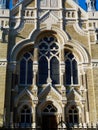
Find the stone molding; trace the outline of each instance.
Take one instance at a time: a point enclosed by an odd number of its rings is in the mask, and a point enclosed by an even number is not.
[[[7,65],[7,61],[5,60],[0,60],[0,68],[1,66],[5,67]]]
[[[91,66],[95,68],[98,68],[98,60],[94,59],[92,59],[92,61],[90,62],[92,62]]]

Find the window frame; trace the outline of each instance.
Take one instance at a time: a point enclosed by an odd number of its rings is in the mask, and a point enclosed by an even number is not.
[[[64,79],[66,87],[67,86],[78,86],[79,84],[79,66],[78,61],[74,54],[72,52],[68,51],[67,50],[67,54],[64,54],[65,60],[65,79]],[[70,83],[66,83],[66,63],[67,59],[70,63],[71,69],[71,76],[70,79],[71,77],[71,82]],[[74,61],[74,59],[77,64],[76,68],[77,66],[77,83],[74,83],[74,79],[73,75],[74,77],[73,70],[74,72],[73,67],[73,63],[72,62]],[[70,54],[74,55],[73,56],[73,58],[71,59],[67,56]],[[66,53],[66,50],[65,51]]]
[[[23,87],[29,86],[33,84],[33,55],[28,51],[24,53],[21,57],[19,61],[19,83],[17,83],[21,86],[25,86]],[[25,59],[26,63],[26,67],[25,74],[26,72],[25,77],[25,83],[21,83],[20,80],[20,75],[21,77],[20,70],[20,66],[22,59]],[[31,60],[32,62],[32,83],[31,84],[27,83],[28,81],[28,76],[27,78],[28,74],[28,61]],[[27,59],[26,59],[24,55],[26,54],[26,53],[30,55]]]
[[[48,63],[48,76],[47,80],[49,80],[50,79],[51,81],[50,72],[50,63],[52,58],[55,57],[56,57],[59,63],[59,84],[52,84],[55,86],[59,86],[60,84],[60,58],[59,60],[60,56],[60,48],[56,38],[53,36],[46,36],[42,38],[39,40],[38,50],[39,48],[39,53],[38,56],[39,54],[38,59],[38,63],[39,61],[39,59],[44,56],[46,59]],[[41,44],[43,44],[43,43],[47,46],[46,50],[45,48],[41,48],[47,52],[44,52],[48,54],[49,52],[49,55],[52,55],[48,57],[46,54],[42,54],[40,51],[41,50],[42,51],[40,48]],[[40,84],[39,81],[39,73],[38,76],[38,84],[39,86],[43,85],[43,86],[47,84],[48,83],[44,84]],[[56,50],[55,55],[53,51],[55,49],[53,48],[52,47],[53,44],[57,46],[54,48],[56,48],[55,52]],[[46,41],[51,39],[51,37],[53,41],[50,41],[48,44],[48,41]],[[45,37],[47,39],[45,42]]]
[[[31,126],[33,120],[32,111],[31,108],[28,105],[25,105],[21,109],[19,114],[19,117],[20,117],[20,125],[21,127],[28,127]],[[27,121],[28,120],[28,117],[27,116],[29,116],[29,120],[30,122]],[[24,122],[22,121],[22,119],[24,117]],[[29,110],[31,112],[28,113],[27,111]],[[24,108],[26,106],[27,108]],[[22,112],[24,110],[24,113]],[[22,116],[24,116],[22,117]]]
[[[72,105],[68,111],[68,121],[70,124],[78,124],[79,122],[79,109],[75,106],[73,106]],[[77,116],[77,122],[75,122],[75,116]],[[77,113],[74,113],[75,109],[77,111]],[[72,119],[71,118],[72,122],[70,122],[70,116]],[[70,111],[72,111],[72,113],[69,112]],[[73,109],[72,107],[73,107],[75,108]]]

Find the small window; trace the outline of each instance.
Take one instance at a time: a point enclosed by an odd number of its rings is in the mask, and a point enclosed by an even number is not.
[[[77,110],[76,106],[72,106],[69,110],[68,112],[69,118],[69,123],[76,124],[80,123],[79,122],[79,117],[78,108]]]
[[[66,85],[74,85],[78,84],[78,67],[76,59],[72,53],[70,52],[65,52],[65,77],[66,77],[65,81]]]
[[[32,84],[33,78],[33,67],[32,54],[28,52],[26,52],[22,57],[20,61],[20,80],[19,80],[21,85],[28,85]]]
[[[22,107],[24,108],[21,109],[20,116],[20,126],[25,127],[31,126],[32,120],[32,113],[30,108],[26,105]]]

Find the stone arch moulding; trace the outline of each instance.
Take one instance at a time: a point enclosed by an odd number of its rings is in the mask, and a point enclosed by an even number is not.
[[[27,95],[31,100],[32,102],[35,98],[31,93],[29,90],[25,89],[17,96],[16,97],[14,101],[14,105],[17,106],[21,98],[25,95]]]
[[[44,107],[45,106],[49,103],[53,103],[51,104],[55,105],[53,106],[57,108],[57,111],[59,114],[62,113],[62,109],[61,105],[57,102],[55,100],[51,99],[52,100],[44,101],[40,104],[39,104],[37,112],[40,116],[41,114],[41,112]]]
[[[20,43],[15,45],[12,50],[11,53],[10,57],[10,61],[16,61],[17,56],[20,51],[27,46],[33,46],[34,44],[35,43],[30,41],[26,40],[28,41],[24,41]]]
[[[69,37],[68,37],[67,33],[60,29],[56,27],[52,27],[51,30],[47,30],[46,26],[44,27],[39,30],[32,31],[28,38],[23,41],[20,42],[15,45],[12,50],[10,56],[10,61],[16,61],[17,54],[21,51],[20,50],[24,48],[25,46],[30,45],[34,45],[35,42],[37,38],[40,34],[45,33],[46,30],[47,32],[50,31],[50,32],[53,31],[54,32],[60,37],[61,41],[60,41],[62,44],[63,45],[69,41]]]
[[[65,49],[69,49],[71,51],[76,51],[79,55],[80,57],[79,62],[85,64],[89,64],[90,62],[90,56],[88,52],[84,46],[80,43],[74,40],[71,40],[67,42],[64,46]]]

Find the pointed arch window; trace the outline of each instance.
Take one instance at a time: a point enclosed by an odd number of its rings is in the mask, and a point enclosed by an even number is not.
[[[25,104],[21,110],[20,115],[20,126],[25,127],[30,127],[32,122],[32,113],[30,108],[26,105]]]
[[[20,81],[19,79],[20,83],[20,84],[25,85],[27,85],[32,84],[33,72],[33,62],[31,58],[32,58],[32,57],[31,53],[27,52],[22,56],[22,57],[20,61]]]
[[[68,113],[69,117],[69,123],[76,124],[80,123],[79,122],[79,113],[77,108],[75,107],[77,106],[73,106],[69,109]]]
[[[38,71],[39,75],[38,73],[39,77],[39,84],[45,84],[49,81],[53,83],[51,84],[59,84],[59,59],[58,61],[59,57],[59,47],[57,43],[57,39],[51,36],[49,37],[45,37],[40,40],[39,47],[39,65],[38,69],[39,67]]]
[[[66,77],[65,81],[66,85],[74,85],[78,84],[78,67],[77,62],[74,56],[71,52],[65,52],[65,77]]]

